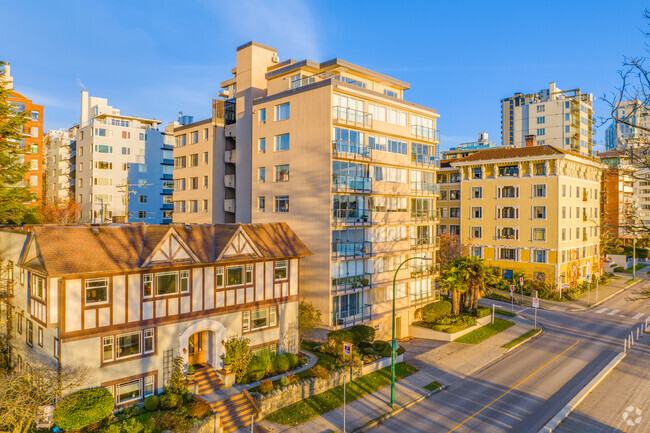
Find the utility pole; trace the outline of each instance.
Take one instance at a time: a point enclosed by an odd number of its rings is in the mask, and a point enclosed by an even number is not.
[[[127,184],[118,185],[116,186],[121,193],[124,193],[124,197],[125,203],[124,202],[125,210],[125,218],[124,222],[128,224],[129,214],[128,205],[129,199],[129,195],[132,194],[136,194],[136,191],[130,189],[131,184],[130,183],[128,179],[127,178],[126,183]]]

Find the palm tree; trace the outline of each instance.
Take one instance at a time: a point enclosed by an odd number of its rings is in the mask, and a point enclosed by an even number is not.
[[[440,281],[442,286],[451,291],[452,314],[456,315],[460,314],[461,308],[465,311],[476,312],[478,305],[478,300],[483,296],[486,286],[486,280],[488,276],[487,268],[483,259],[470,256],[465,256],[452,261],[446,269],[442,271],[441,279]]]
[[[456,315],[460,314],[461,299],[461,295],[465,293],[468,289],[467,280],[467,272],[465,268],[461,266],[460,259],[456,259],[451,262],[447,268],[442,271],[440,282],[442,286],[451,292],[452,314]]]

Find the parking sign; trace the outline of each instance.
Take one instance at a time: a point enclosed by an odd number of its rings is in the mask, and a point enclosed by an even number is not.
[[[514,292],[515,288],[515,287],[514,285],[510,285],[510,291],[513,292]]]
[[[343,342],[343,347],[344,355],[351,355],[351,344],[346,342]]]
[[[522,286],[524,282],[524,281],[523,277],[520,277],[519,281]]]

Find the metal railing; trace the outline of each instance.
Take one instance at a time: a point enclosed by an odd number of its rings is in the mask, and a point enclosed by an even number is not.
[[[360,307],[352,308],[345,311],[337,312],[333,312],[333,326],[346,325],[344,326],[351,325],[362,323],[371,320],[371,305],[366,304]]]
[[[413,248],[418,248],[422,249],[429,248],[435,248],[440,246],[440,238],[436,236],[437,237],[420,237],[410,238],[410,246]]]
[[[369,209],[334,209],[332,216],[334,225],[366,225],[372,223],[372,215]]]
[[[429,167],[440,167],[440,159],[433,156],[418,154],[411,153],[411,164],[414,165]]]
[[[435,275],[439,275],[440,271],[440,263],[432,263],[434,264],[422,265],[416,265],[410,267],[410,274],[412,278],[421,278],[430,276]]]
[[[331,279],[331,291],[336,293],[352,291],[356,290],[370,287],[371,274],[363,274],[359,275],[340,277]]]
[[[372,179],[368,177],[353,176],[341,175],[333,175],[332,180],[332,185],[335,190],[346,190],[365,191],[370,192],[372,189]]]
[[[360,159],[367,160],[371,159],[372,154],[372,150],[371,146],[363,144],[357,143],[348,142],[339,140],[333,140],[333,156],[337,157],[341,157],[353,159]]]
[[[411,220],[422,221],[434,221],[438,220],[438,218],[435,212],[436,211],[411,211]]]
[[[336,259],[339,258],[355,258],[370,257],[372,250],[372,243],[364,241],[357,242],[341,241],[332,242],[332,257]]]
[[[338,120],[339,122],[348,123],[360,124],[366,126],[372,126],[372,115],[368,113],[362,111],[340,106],[333,106],[333,111],[332,115],[334,119]]]

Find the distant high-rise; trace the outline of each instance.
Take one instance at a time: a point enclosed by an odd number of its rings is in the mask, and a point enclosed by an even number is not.
[[[544,89],[537,93],[531,94],[516,93],[513,97],[502,99],[502,146],[524,147],[526,144],[525,135],[536,135],[536,145],[549,145],[587,155],[593,155],[594,113],[592,106],[594,95],[581,93],[580,89],[561,91],[553,81],[548,89]]]
[[[650,108],[641,106],[639,101],[629,101],[622,101],[617,107],[616,114],[616,118],[625,120],[625,122],[621,122],[614,120],[611,122],[606,131],[606,149],[613,149],[629,145],[628,144],[629,139],[633,139],[631,143],[638,143],[634,139],[646,137],[649,135],[644,129],[640,129],[639,126],[646,129],[650,128]]]

